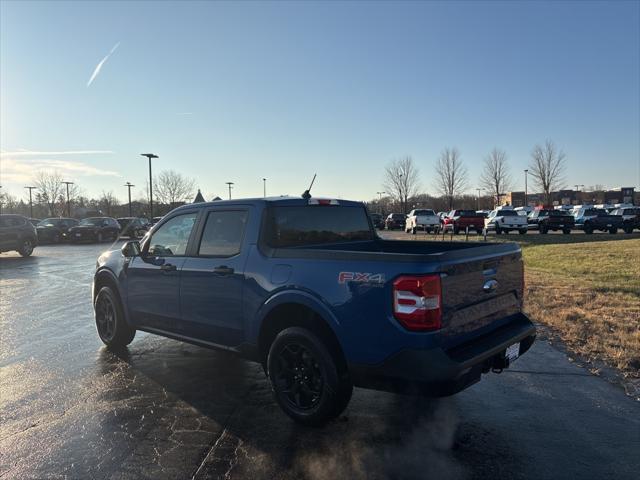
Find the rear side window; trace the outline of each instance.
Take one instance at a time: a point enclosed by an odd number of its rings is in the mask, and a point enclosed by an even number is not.
[[[237,255],[240,251],[241,245],[248,217],[248,212],[239,210],[235,211],[213,211],[208,214],[204,230],[197,255],[204,256],[227,257]]]
[[[191,213],[175,216],[162,225],[151,237],[149,244],[148,255],[163,257],[176,256],[180,256],[185,254],[190,234],[196,219],[197,213]]]
[[[365,209],[361,207],[333,206],[284,206],[268,208],[265,229],[265,243],[272,247],[291,247],[357,241],[374,240],[374,235],[370,227]]]

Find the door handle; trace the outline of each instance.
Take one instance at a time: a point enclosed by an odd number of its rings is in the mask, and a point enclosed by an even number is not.
[[[164,272],[176,271],[177,269],[175,265],[167,263],[164,264],[159,267]]]
[[[214,273],[222,275],[229,275],[234,273],[234,269],[233,268],[222,265],[222,266],[215,267],[213,270]]]

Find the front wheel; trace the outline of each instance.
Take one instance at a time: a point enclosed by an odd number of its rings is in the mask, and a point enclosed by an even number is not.
[[[26,257],[30,256],[33,252],[34,248],[34,245],[32,241],[28,239],[24,239],[18,250],[18,252],[22,257]]]
[[[341,372],[335,359],[320,339],[310,331],[300,327],[290,327],[279,333],[270,348],[267,360],[268,373],[275,399],[285,413],[299,423],[314,426],[320,426],[337,417],[343,412],[351,398],[353,386],[346,372]]]
[[[130,327],[126,322],[120,301],[118,297],[110,287],[106,286],[101,288],[96,297],[94,308],[95,308],[95,318],[97,331],[100,338],[107,347],[113,349],[123,348],[132,342],[135,336],[136,330]]]

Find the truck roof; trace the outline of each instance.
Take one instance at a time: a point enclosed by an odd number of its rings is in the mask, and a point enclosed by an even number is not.
[[[176,209],[199,208],[203,208],[213,206],[256,205],[254,206],[296,206],[317,205],[317,202],[324,201],[330,201],[331,205],[346,206],[363,206],[363,202],[349,200],[339,199],[328,197],[313,197],[306,199],[299,197],[280,196],[274,197],[243,198],[227,200],[219,200],[208,202],[193,203],[181,206]]]

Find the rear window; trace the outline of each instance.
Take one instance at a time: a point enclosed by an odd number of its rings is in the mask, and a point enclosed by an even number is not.
[[[428,216],[435,215],[434,211],[432,210],[415,210],[414,214],[417,216]]]
[[[395,220],[402,220],[406,218],[406,216],[402,214],[393,214],[392,217]]]
[[[370,228],[367,214],[364,208],[360,207],[330,206],[283,206],[268,208],[265,230],[265,243],[272,247],[294,247],[343,242],[373,240],[374,235]]]
[[[471,210],[458,210],[454,213],[458,216],[463,217],[473,217],[477,216],[476,212]]]
[[[518,216],[517,212],[513,210],[501,210],[497,212],[497,216]]]

